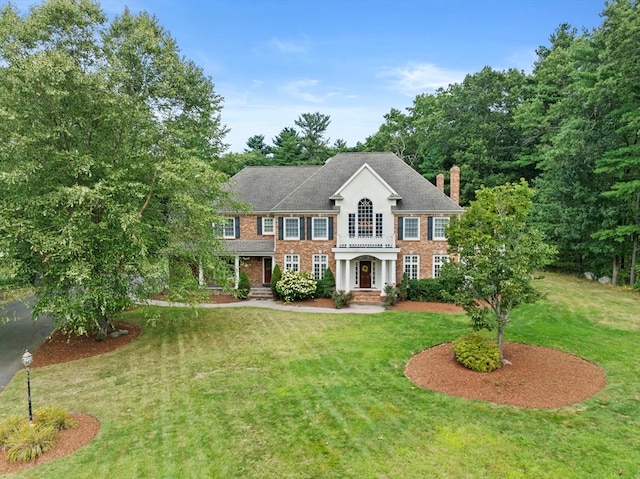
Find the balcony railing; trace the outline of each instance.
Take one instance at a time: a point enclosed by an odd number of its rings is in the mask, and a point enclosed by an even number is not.
[[[337,248],[354,248],[356,249],[365,248],[371,249],[372,248],[395,248],[395,236],[392,234],[374,237],[352,237],[348,235],[338,235]]]

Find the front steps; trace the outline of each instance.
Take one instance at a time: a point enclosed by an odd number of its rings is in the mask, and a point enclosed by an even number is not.
[[[271,289],[266,287],[252,287],[249,292],[248,297],[250,299],[265,300],[269,299],[273,299],[273,295]]]
[[[360,290],[356,289],[350,292],[354,295],[353,303],[364,304],[380,304],[384,302],[384,298],[380,296],[380,290]]]

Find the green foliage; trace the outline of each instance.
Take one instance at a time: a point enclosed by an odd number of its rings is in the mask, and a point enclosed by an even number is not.
[[[34,423],[30,424],[26,418],[18,415],[9,415],[0,422],[0,448],[5,450],[7,458],[11,461],[32,461],[54,446],[57,436],[57,432],[63,430],[75,427],[76,423],[70,416],[68,410],[60,407],[46,406],[34,410]]]
[[[350,305],[354,298],[353,293],[349,292],[349,293],[343,290],[335,290],[332,294],[332,299],[334,300],[334,304],[336,309],[342,309],[342,308]]]
[[[422,279],[409,280],[408,284],[408,299],[414,301],[437,302],[441,302],[445,301],[443,294],[443,285],[441,280],[437,278],[426,278]]]
[[[307,164],[323,164],[329,156],[328,141],[324,136],[328,127],[331,122],[329,115],[322,114],[319,112],[312,113],[302,113],[294,124],[301,129],[302,160]]]
[[[277,284],[280,280],[282,276],[282,271],[278,264],[276,264],[273,269],[271,277],[270,286],[273,295],[275,299],[280,299],[279,294],[277,290]]]
[[[209,267],[219,263],[220,243],[212,234],[211,224],[219,220],[217,210],[231,204],[222,186],[228,177],[216,169],[226,130],[219,119],[223,100],[215,93],[212,81],[192,62],[183,57],[171,36],[148,13],[132,14],[129,10],[110,20],[95,1],[48,0],[21,16],[10,3],[0,9],[0,162],[0,254],[14,280],[31,281],[36,289],[35,318],[41,313],[52,313],[57,326],[81,334],[108,323],[114,314],[130,306],[134,298],[146,296],[149,283],[170,283],[167,258],[178,257],[189,263],[226,274],[225,268]]]
[[[398,300],[401,301],[408,300],[409,296],[410,281],[407,273],[403,273],[402,278],[400,282],[397,287],[398,295]]]
[[[16,431],[21,429],[24,426],[29,424],[28,419],[23,416],[15,414],[13,414],[3,418],[0,422],[0,449],[4,449],[6,445],[7,441]]]
[[[501,367],[501,356],[499,348],[496,344],[476,335],[472,335],[457,339],[452,344],[452,351],[457,362],[465,367],[478,372],[491,372]]]
[[[397,304],[399,300],[399,296],[398,289],[392,284],[386,284],[384,288],[385,295],[384,302],[384,306],[387,307],[393,306]]]
[[[305,300],[313,297],[316,291],[316,280],[312,278],[308,272],[301,272],[290,270],[285,270],[282,274],[281,278],[276,284],[276,289],[280,298],[286,302],[291,302],[297,300]]]
[[[248,275],[245,271],[241,271],[239,277],[238,287],[235,292],[235,296],[239,299],[243,299],[241,300],[247,299],[250,291],[250,283]]]
[[[45,452],[52,448],[55,443],[57,431],[53,426],[45,426],[35,423],[31,426],[28,422],[21,427],[15,430],[7,439],[5,445],[5,451],[7,459],[14,462],[19,461],[31,461],[36,459]]]
[[[69,412],[64,408],[52,406],[47,406],[38,408],[34,411],[34,415],[39,426],[51,426],[57,431],[73,428],[76,426],[76,422],[71,418]]]
[[[402,370],[413,353],[464,336],[468,329],[464,314],[420,314],[396,311],[367,315],[240,308],[200,309],[197,318],[191,309],[142,307],[123,313],[117,320],[143,325],[152,314],[163,318],[138,338],[136,347],[126,347],[100,357],[100,369],[73,364],[38,369],[38,404],[62,404],[71,410],[99,412],[102,430],[85,450],[12,477],[83,479],[90,477],[130,477],[219,477],[223,467],[227,478],[276,479],[299,477],[302,462],[307,476],[321,478],[429,477],[454,478],[547,478],[578,479],[613,476],[630,479],[640,475],[640,449],[634,447],[639,427],[634,419],[638,410],[638,296],[627,289],[553,273],[534,280],[536,287],[547,294],[547,300],[516,309],[510,329],[514,341],[554,348],[585,358],[607,370],[608,384],[604,391],[577,405],[544,410],[502,406],[445,395],[411,386]],[[26,408],[24,375],[17,374],[3,390],[0,399],[0,418]],[[540,437],[561,439],[541,442]],[[488,447],[500,453],[488,455]]]
[[[520,183],[491,188],[483,188],[477,192],[477,198],[464,212],[460,219],[453,218],[448,229],[449,251],[459,257],[460,261],[450,262],[443,267],[441,272],[451,284],[461,285],[453,294],[455,302],[464,308],[471,318],[474,329],[498,329],[498,346],[502,355],[503,332],[510,320],[510,311],[522,304],[535,302],[541,296],[531,285],[533,272],[547,265],[553,258],[556,250],[544,242],[538,231],[527,227],[527,221],[532,202],[533,191],[523,179]]]
[[[335,285],[335,279],[331,269],[327,268],[323,273],[323,275],[321,279],[317,281],[317,285],[316,296],[320,298],[331,298]]]

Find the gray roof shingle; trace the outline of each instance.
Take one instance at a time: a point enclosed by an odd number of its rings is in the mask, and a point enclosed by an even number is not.
[[[225,244],[228,251],[239,253],[273,253],[275,249],[274,242],[274,238],[269,240],[233,240],[225,241]]]
[[[246,202],[257,212],[289,212],[330,211],[335,209],[331,196],[365,163],[378,173],[402,198],[397,204],[396,211],[431,211],[457,213],[463,209],[393,153],[359,153],[339,153],[321,166],[247,167],[232,178],[232,188],[237,194],[237,199]]]

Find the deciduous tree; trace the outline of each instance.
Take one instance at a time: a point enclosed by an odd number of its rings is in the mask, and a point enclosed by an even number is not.
[[[52,313],[59,328],[84,333],[97,327],[106,334],[114,313],[130,305],[134,297],[145,294],[152,285],[166,285],[168,258],[179,258],[183,263],[202,264],[209,274],[223,278],[227,267],[215,259],[219,246],[211,232],[217,209],[227,202],[222,185],[227,176],[214,169],[226,131],[219,118],[222,100],[200,68],[182,57],[173,38],[150,15],[125,12],[110,22],[97,3],[90,0],[50,0],[22,16],[9,4],[0,13],[0,253],[17,265],[16,277],[28,277],[36,287],[35,317],[42,312]]]
[[[474,330],[484,329],[497,330],[497,339],[502,361],[504,360],[503,345],[504,331],[511,319],[510,312],[521,304],[535,302],[540,296],[531,284],[533,272],[549,263],[553,259],[554,248],[544,242],[539,232],[528,227],[527,222],[534,192],[523,179],[520,183],[511,183],[491,188],[481,188],[476,195],[476,199],[465,209],[461,218],[452,220],[447,232],[450,252],[458,257],[460,261],[452,261],[440,271],[444,282],[457,285],[452,298],[470,315]]]

